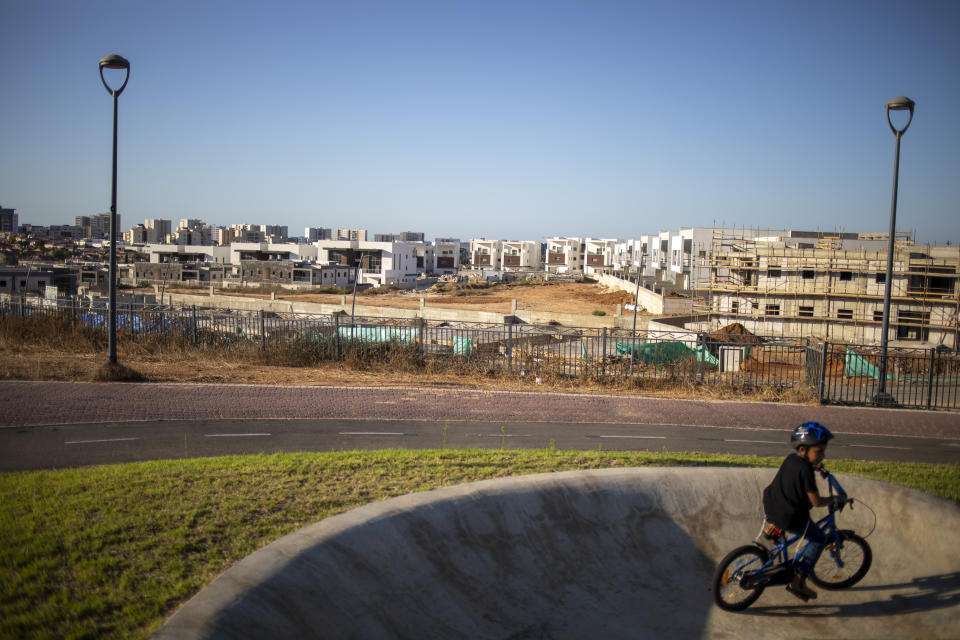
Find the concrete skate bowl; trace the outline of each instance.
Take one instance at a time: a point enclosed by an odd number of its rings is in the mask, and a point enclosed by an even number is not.
[[[775,472],[770,469],[644,468],[547,474],[481,482],[405,496],[362,507],[308,526],[271,544],[235,565],[182,607],[154,637],[168,638],[444,638],[728,638],[761,637],[930,638],[956,635],[960,613],[960,509],[954,503],[896,486],[840,475],[844,487],[876,512],[859,505],[840,514],[841,526],[868,533],[874,564],[862,582],[845,591],[819,591],[819,599],[804,604],[778,587],[768,588],[756,603],[743,613],[726,613],[713,605],[710,584],[716,562],[728,551],[753,539],[761,525],[760,494]]]

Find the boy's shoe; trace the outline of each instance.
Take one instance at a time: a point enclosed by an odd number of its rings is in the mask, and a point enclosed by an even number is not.
[[[817,598],[817,593],[805,585],[806,577],[798,573],[795,573],[789,584],[786,587],[787,591],[804,601]]]

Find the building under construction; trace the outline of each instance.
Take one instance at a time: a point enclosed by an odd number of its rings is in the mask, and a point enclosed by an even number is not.
[[[825,234],[811,239],[745,237],[732,231],[716,230],[709,264],[709,282],[700,282],[698,288],[710,292],[710,321],[714,329],[738,322],[754,334],[817,338],[859,344],[879,343],[881,339],[887,260],[887,234]],[[910,235],[898,233],[894,258],[888,340],[892,343],[921,347],[945,346],[954,349],[958,348],[958,332],[960,247],[922,247],[913,245]]]

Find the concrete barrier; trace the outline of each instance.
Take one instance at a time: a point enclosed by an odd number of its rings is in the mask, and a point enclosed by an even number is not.
[[[770,588],[746,613],[732,614],[713,606],[710,582],[716,562],[730,549],[751,542],[761,525],[760,494],[775,472],[770,469],[644,468],[548,474],[475,483],[406,496],[362,507],[316,523],[270,544],[224,573],[168,620],[155,638],[507,638],[770,637],[927,638],[954,635],[960,614],[960,550],[956,544],[960,513],[956,504],[899,487],[852,477],[840,477],[848,492],[864,502],[838,516],[841,526],[866,534],[872,530],[873,567],[861,583],[845,591],[820,591],[820,598],[805,605],[779,587]]]

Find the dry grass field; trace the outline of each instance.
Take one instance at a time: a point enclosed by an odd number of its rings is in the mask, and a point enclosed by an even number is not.
[[[628,292],[609,289],[596,284],[586,283],[547,283],[533,284],[515,283],[470,287],[462,286],[455,290],[441,292],[434,289],[423,291],[392,291],[382,294],[373,289],[357,295],[357,304],[410,309],[418,308],[422,296],[427,305],[505,313],[510,312],[512,301],[516,300],[518,309],[589,315],[597,310],[613,316],[618,304],[633,303],[634,295]],[[274,292],[277,300],[338,304],[342,296],[338,294],[310,293],[296,293],[279,289]],[[220,290],[220,294],[241,295],[249,297],[270,298],[272,293],[249,290],[243,293]],[[190,290],[202,295],[209,292],[207,288]]]

